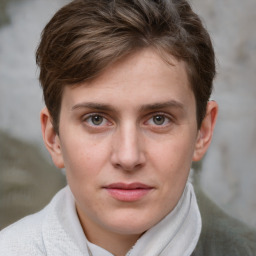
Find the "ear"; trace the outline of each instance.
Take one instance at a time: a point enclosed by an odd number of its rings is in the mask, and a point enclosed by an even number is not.
[[[43,108],[40,115],[41,127],[42,134],[45,145],[51,156],[54,163],[57,168],[64,168],[64,163],[62,154],[60,141],[59,136],[54,129],[53,125],[52,124],[52,119],[50,114],[47,108]]]
[[[193,161],[200,161],[206,152],[211,142],[212,137],[217,117],[218,111],[218,106],[216,102],[214,101],[209,101],[207,104],[207,108],[206,115],[202,122],[200,129],[198,133],[196,144],[193,157]]]

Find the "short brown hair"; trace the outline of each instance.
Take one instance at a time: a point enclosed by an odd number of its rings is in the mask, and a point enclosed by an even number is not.
[[[212,84],[215,73],[215,58],[211,40],[198,15],[193,12],[188,2],[183,0],[76,0],[62,8],[57,12],[43,30],[40,43],[36,53],[36,59],[40,69],[40,80],[43,91],[45,103],[51,115],[54,128],[58,133],[59,117],[62,94],[64,86],[71,86],[96,77],[109,65],[124,56],[137,50],[148,47],[155,48],[162,56],[170,54],[184,61],[187,65],[188,76],[196,99],[197,115],[197,122],[199,128],[205,115],[207,103],[212,91]]]

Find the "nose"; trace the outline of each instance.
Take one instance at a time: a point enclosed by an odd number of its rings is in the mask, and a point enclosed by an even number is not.
[[[111,159],[112,165],[116,168],[121,169],[127,171],[134,171],[139,169],[145,165],[145,154],[143,150],[143,139],[140,134],[140,133],[135,125],[126,125],[117,130],[114,139],[113,138],[112,151]]]

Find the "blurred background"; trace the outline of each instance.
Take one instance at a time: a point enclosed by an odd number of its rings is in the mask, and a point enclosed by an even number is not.
[[[211,35],[216,52],[218,73],[212,98],[219,103],[220,110],[217,126],[211,147],[202,163],[196,166],[196,177],[205,193],[227,213],[252,226],[256,227],[256,91],[256,0],[190,0],[191,4],[200,15]],[[66,0],[0,0],[0,229],[25,215],[41,209],[62,186],[66,185],[65,177],[61,171],[55,169],[48,154],[44,148],[40,130],[39,113],[43,106],[42,93],[37,79],[38,75],[38,70],[35,63],[35,50],[39,41],[41,31],[46,23],[59,8],[70,1]]]

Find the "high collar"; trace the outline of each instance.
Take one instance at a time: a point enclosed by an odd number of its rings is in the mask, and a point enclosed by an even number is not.
[[[127,256],[137,256],[141,255],[154,256],[166,256],[170,255],[179,256],[187,256],[191,255],[198,241],[201,230],[201,219],[194,192],[193,187],[190,183],[187,183],[182,196],[173,211],[149,230],[139,239],[131,250],[127,254]],[[92,252],[92,255],[103,256],[112,256],[111,253],[98,246],[88,242],[82,228],[76,211],[74,198],[68,186],[55,196],[50,205],[42,227],[43,238],[46,250],[48,256],[65,255],[76,255],[90,255],[88,249]]]

